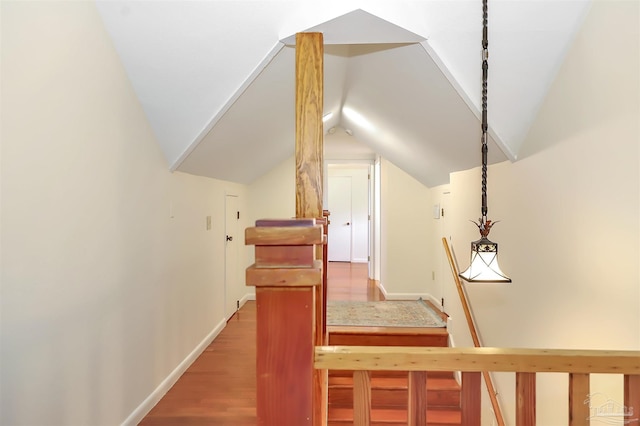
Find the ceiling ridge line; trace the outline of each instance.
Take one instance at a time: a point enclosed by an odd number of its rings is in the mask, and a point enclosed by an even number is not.
[[[478,107],[474,104],[473,99],[462,87],[453,75],[447,66],[427,40],[418,43],[430,57],[436,65],[476,118],[480,121],[481,113]],[[488,133],[496,144],[510,161],[513,162],[517,160],[517,154],[512,151],[510,147],[506,144],[493,128],[489,124]]]
[[[235,103],[268,66],[286,45],[280,41],[277,42],[240,85],[224,103],[220,109],[216,112],[195,138],[170,166],[169,169],[172,172],[176,171],[180,166],[198,146],[215,126],[224,116]]]

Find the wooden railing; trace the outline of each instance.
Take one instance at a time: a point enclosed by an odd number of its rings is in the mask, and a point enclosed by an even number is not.
[[[371,403],[369,381],[371,371],[409,371],[408,409],[410,426],[423,426],[427,424],[427,398],[423,395],[429,371],[462,371],[462,392],[461,397],[462,425],[481,425],[480,387],[482,371],[513,372],[516,376],[516,426],[532,426],[536,424],[536,372],[569,373],[569,402],[568,425],[589,425],[590,409],[585,400],[589,394],[590,374],[601,373],[624,374],[624,424],[640,424],[640,351],[565,350],[478,348],[446,348],[335,346],[315,347],[315,369],[354,370],[354,426],[368,425],[370,421]]]
[[[462,371],[461,411],[463,425],[480,425],[481,413],[480,394],[481,372],[513,372],[516,376],[516,425],[535,425],[536,372],[557,372],[569,374],[569,422],[571,426],[589,424],[589,407],[583,403],[589,392],[590,373],[611,373],[624,375],[624,405],[635,420],[640,413],[640,351],[535,350],[531,349],[324,346],[317,343],[323,340],[326,265],[320,259],[323,250],[317,250],[327,242],[325,221],[313,219],[262,220],[245,232],[246,243],[255,245],[256,263],[246,270],[247,285],[256,286],[257,314],[257,404],[258,424],[267,426],[308,425],[320,426],[326,424],[326,370],[354,370],[354,425],[368,425],[371,420],[370,372],[378,370],[409,371],[408,425],[423,426],[427,424],[426,383],[429,371]]]

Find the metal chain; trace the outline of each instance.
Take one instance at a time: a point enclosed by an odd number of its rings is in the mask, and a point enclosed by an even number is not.
[[[481,222],[485,224],[488,211],[487,204],[487,151],[488,153],[487,138],[488,125],[487,116],[487,92],[488,70],[488,0],[483,0],[483,29],[482,52],[482,140],[481,138],[482,146],[482,205],[481,214],[482,212]]]

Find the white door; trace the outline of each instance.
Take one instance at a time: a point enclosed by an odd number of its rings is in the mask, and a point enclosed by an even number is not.
[[[237,298],[239,282],[238,277],[238,248],[241,241],[238,231],[238,222],[239,218],[238,203],[238,197],[233,195],[227,195],[225,198],[225,291],[225,316],[227,320],[234,314],[237,308],[238,300]]]
[[[352,178],[349,176],[330,176],[328,179],[328,209],[330,213],[329,238],[328,251],[328,261],[332,261],[351,262],[352,233],[352,208],[351,204],[352,198]]]

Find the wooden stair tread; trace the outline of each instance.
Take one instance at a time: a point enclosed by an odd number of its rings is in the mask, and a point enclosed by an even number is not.
[[[328,345],[343,346],[406,346],[429,347],[447,347],[449,344],[449,335],[446,328],[401,328],[379,327],[334,327],[328,327]]]
[[[407,389],[408,385],[408,381],[406,377],[371,377],[371,389]],[[460,386],[453,377],[449,378],[427,378],[427,389],[435,391],[442,390],[460,390]],[[353,388],[353,378],[348,376],[330,376],[328,382],[329,388]]]
[[[372,377],[397,377],[408,378],[408,372],[395,370],[396,371],[372,371],[371,373]],[[429,371],[427,374],[428,380],[438,378],[448,379],[454,377],[454,373],[445,371]],[[329,370],[328,375],[330,377],[352,377],[354,370]]]
[[[430,425],[434,424],[453,425],[459,425],[461,421],[461,413],[459,409],[452,408],[448,409],[433,409],[429,408],[427,411],[427,423]],[[407,424],[407,413],[406,409],[379,409],[373,408],[371,411],[371,419],[372,423]],[[343,422],[353,423],[353,408],[330,408],[328,414],[328,423]]]
[[[447,327],[389,327],[367,326],[327,326],[327,331],[329,334],[333,333],[337,334],[374,335],[389,335],[393,336],[400,335],[448,335]]]

